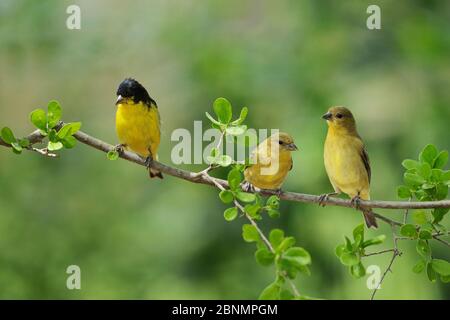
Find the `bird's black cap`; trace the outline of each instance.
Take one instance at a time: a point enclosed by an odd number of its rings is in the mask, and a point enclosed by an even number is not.
[[[153,103],[156,107],[156,102],[151,98],[147,91],[139,82],[131,78],[127,78],[121,82],[117,90],[117,96],[121,96],[123,98],[132,98],[135,103],[141,101],[150,106]]]

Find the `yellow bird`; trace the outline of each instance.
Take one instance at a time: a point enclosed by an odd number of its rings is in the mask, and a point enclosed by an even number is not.
[[[292,169],[293,165],[291,154],[291,151],[298,150],[291,136],[286,133],[281,132],[271,136],[260,143],[252,153],[250,159],[252,164],[244,170],[244,174],[246,182],[261,189],[281,190],[280,189],[288,173]]]
[[[328,131],[325,142],[324,149],[324,162],[327,174],[335,191],[336,192],[322,195],[320,201],[321,204],[331,195],[336,195],[342,192],[348,195],[356,207],[359,208],[359,200],[370,200],[370,191],[371,169],[368,155],[363,142],[357,131],[355,119],[350,111],[344,107],[332,107],[328,111],[322,118],[326,120],[328,125]],[[371,210],[363,210],[363,212],[367,227],[377,227],[377,223],[374,215]]]
[[[160,118],[156,102],[150,97],[146,89],[140,83],[133,79],[127,78],[118,86],[117,95],[116,130],[120,143],[119,148],[124,148],[133,152],[146,159],[146,163],[151,178],[156,177],[163,179],[162,173],[157,170],[150,167],[151,163],[153,159],[157,160],[157,153],[160,142]]]

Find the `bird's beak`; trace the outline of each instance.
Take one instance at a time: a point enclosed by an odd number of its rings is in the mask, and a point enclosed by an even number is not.
[[[124,98],[120,95],[117,96],[116,105],[121,103],[122,101],[123,103]]]
[[[321,117],[326,120],[330,120],[332,118],[332,114],[329,112],[328,112]]]
[[[297,146],[293,143],[288,144],[286,145],[288,150],[292,151],[296,151],[298,150]]]

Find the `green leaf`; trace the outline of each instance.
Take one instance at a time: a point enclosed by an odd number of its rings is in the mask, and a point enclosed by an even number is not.
[[[433,259],[431,262],[432,267],[435,272],[443,276],[450,276],[450,263],[444,260],[440,259]]]
[[[450,170],[446,171],[444,171],[441,176],[440,179],[441,177],[441,181],[450,181]]]
[[[69,149],[73,148],[76,144],[77,140],[72,136],[66,136],[61,142],[65,148]]]
[[[208,112],[205,112],[206,117],[214,124],[218,126],[220,129],[222,126],[222,124],[211,116]]]
[[[341,263],[347,266],[350,266],[358,264],[360,262],[360,258],[355,254],[351,252],[344,251],[340,257],[340,259]]]
[[[406,159],[402,162],[402,166],[406,169],[409,170],[416,169],[420,166],[420,162],[419,162],[415,160],[410,159]]]
[[[442,276],[442,274],[440,278],[443,283],[449,283],[450,281],[450,276]]]
[[[8,144],[11,144],[17,141],[11,129],[7,127],[5,127],[1,129],[0,135],[3,141]]]
[[[241,135],[245,133],[247,129],[247,126],[245,125],[238,125],[240,126],[235,126],[227,127],[225,131],[226,131],[226,133],[233,136],[237,136]]]
[[[364,240],[364,224],[361,224],[354,228],[353,233],[353,237],[355,241],[357,247],[359,247]]]
[[[12,144],[11,142],[11,145],[13,149],[13,150],[16,154],[20,154],[23,150],[22,146],[17,142],[13,142]]]
[[[424,184],[426,181],[423,177],[417,174],[410,173],[406,172],[404,175],[404,181],[407,186],[415,187]]]
[[[267,266],[271,265],[274,261],[275,255],[266,248],[260,248],[262,249],[258,249],[255,253],[255,258],[258,263],[263,266]]]
[[[244,241],[249,242],[256,242],[260,240],[259,234],[257,230],[254,225],[248,224],[244,224],[242,227],[242,234]]]
[[[259,297],[259,300],[278,300],[280,299],[281,287],[280,285],[276,283],[272,283],[263,290]]]
[[[344,244],[342,244],[338,245],[335,249],[335,253],[338,258],[340,258],[343,253],[346,249]]]
[[[397,188],[397,194],[399,198],[403,199],[407,199],[412,197],[412,195],[409,188],[406,186],[402,185]]]
[[[294,300],[295,298],[295,297],[290,290],[284,289],[282,289],[280,295],[280,300]]]
[[[361,246],[363,248],[365,248],[369,246],[376,245],[383,243],[386,238],[387,237],[383,234],[378,236],[377,236],[364,242],[363,243]]]
[[[428,279],[432,282],[436,282],[437,278],[437,275],[432,266],[432,264],[430,261],[428,264],[427,262],[427,267],[426,272],[427,270],[427,275]]]
[[[244,192],[240,191],[237,191],[235,194],[237,199],[243,202],[248,203],[253,202],[257,199],[256,198],[255,194],[251,193]]]
[[[365,268],[361,262],[360,262],[357,264],[351,265],[349,269],[352,276],[358,279],[363,277],[366,275],[366,271]]]
[[[351,242],[349,238],[346,235],[345,237],[346,245],[346,249],[351,252],[352,250],[353,252],[353,247]]]
[[[60,139],[57,137],[57,133],[56,130],[52,129],[50,129],[48,133],[48,139],[52,142],[59,142]]]
[[[272,208],[273,209],[277,209],[279,208],[280,200],[278,196],[277,195],[273,195],[269,197],[266,202],[266,206],[268,206]]]
[[[227,179],[231,190],[237,190],[240,188],[240,184],[242,180],[242,175],[238,169],[234,168],[233,169],[229,171]]]
[[[234,200],[234,196],[232,192],[228,190],[223,190],[219,193],[219,197],[223,203],[227,204],[232,202]]]
[[[426,240],[431,239],[432,239],[432,235],[430,231],[428,230],[420,230],[419,234],[419,238],[422,239]]]
[[[287,237],[285,238],[284,238],[280,245],[276,248],[276,251],[279,253],[281,253],[285,251],[289,248],[293,246],[295,243],[295,238],[291,237]]]
[[[47,117],[45,111],[41,109],[36,109],[30,113],[30,121],[38,128],[46,132],[47,132]]]
[[[282,254],[282,259],[286,260],[287,261],[295,267],[297,268],[311,264],[311,257],[309,253],[304,249],[300,247],[294,247],[287,249],[283,255]]]
[[[431,259],[431,250],[426,240],[419,239],[417,243],[416,248],[417,251],[421,257],[428,261]]]
[[[231,157],[227,155],[221,155],[216,159],[216,163],[221,166],[223,167],[227,167],[231,165],[233,161]]]
[[[444,184],[438,184],[436,187],[436,192],[435,196],[437,200],[442,200],[447,198],[448,192],[449,186],[448,186]]]
[[[220,153],[218,148],[216,147],[214,147],[211,149],[210,156],[215,158],[219,156]]]
[[[250,215],[250,217],[254,218],[258,216],[261,206],[257,203],[253,203],[255,204],[249,204],[245,205],[244,209],[246,210],[244,211]]]
[[[214,101],[213,106],[214,111],[218,118],[220,122],[224,124],[228,124],[231,120],[232,116],[232,108],[230,103],[227,99],[223,98],[219,98]]]
[[[47,147],[48,150],[51,151],[55,151],[59,150],[63,148],[63,144],[60,142],[55,142],[49,141]]]
[[[68,136],[71,136],[77,132],[81,127],[81,122],[75,122],[73,123],[68,123],[63,126],[58,132],[57,136],[59,137],[57,138],[63,139]]]
[[[55,102],[54,100],[49,102],[47,115],[48,127],[51,128],[55,127],[61,119],[62,111],[60,104],[56,101]]]
[[[415,211],[412,215],[412,218],[414,223],[420,225],[422,225],[428,222],[427,216],[426,212],[422,210],[417,210],[419,211]]]
[[[438,151],[436,147],[434,145],[430,144],[428,144],[422,151],[419,156],[419,160],[423,163],[427,163],[431,166],[433,166],[434,162],[434,160],[437,156],[438,155]]]
[[[270,232],[269,236],[269,240],[272,245],[275,249],[280,245],[284,238],[284,231],[280,229],[274,229]]]
[[[417,172],[420,176],[426,180],[430,178],[431,176],[431,169],[432,169],[430,164],[428,163],[424,163],[420,165],[418,169],[417,167]]]
[[[248,109],[247,107],[243,107],[240,112],[240,114],[239,118],[231,123],[233,125],[239,125],[244,122],[246,118],[248,113]]]
[[[226,221],[232,221],[237,218],[238,213],[238,209],[236,207],[232,207],[227,209],[224,211],[224,217]]]
[[[425,268],[426,264],[426,261],[421,259],[421,260],[418,261],[414,266],[412,270],[413,270],[413,272],[418,274],[422,272]]]
[[[30,146],[30,141],[26,138],[22,138],[24,139],[20,139],[19,142],[18,142],[21,147],[26,148]]]
[[[280,212],[278,210],[274,209],[268,209],[267,212],[270,218],[271,218],[275,219],[280,217]]]
[[[406,224],[402,226],[400,230],[400,234],[406,237],[413,238],[413,239],[417,238],[418,234],[418,233],[415,226],[411,224]]]
[[[107,158],[112,161],[114,161],[118,159],[119,157],[119,152],[115,151],[117,150],[112,150],[107,153]]]
[[[447,163],[449,156],[448,151],[444,150],[445,151],[441,151],[435,159],[434,162],[433,167],[438,169],[442,169]]]

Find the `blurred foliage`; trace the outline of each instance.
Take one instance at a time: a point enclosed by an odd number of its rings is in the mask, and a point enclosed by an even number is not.
[[[345,105],[353,111],[370,154],[373,172],[372,195],[374,199],[396,199],[396,185],[402,184],[402,159],[415,157],[425,144],[432,143],[440,150],[449,149],[448,124],[450,117],[450,3],[444,0],[380,1],[236,1],[192,1],[170,0],[96,1],[78,0],[82,19],[81,30],[68,30],[65,25],[67,7],[72,1],[33,1],[1,0],[0,8],[0,127],[10,126],[18,138],[32,130],[32,125],[24,120],[32,110],[46,105],[49,100],[56,99],[64,106],[63,121],[82,121],[85,132],[114,143],[115,88],[126,76],[133,76],[146,86],[159,105],[162,119],[162,138],[160,160],[169,163],[171,146],[170,135],[175,128],[193,129],[193,120],[204,120],[204,114],[217,96],[226,96],[236,105],[246,105],[252,110],[246,124],[256,128],[279,128],[291,134],[300,148],[294,156],[294,167],[284,189],[317,194],[331,191],[322,163],[322,148],[326,127],[319,117],[331,105]],[[215,190],[168,177],[163,181],[149,181],[144,169],[122,161],[107,161],[104,155],[80,144],[75,150],[61,151],[61,158],[53,160],[32,153],[19,157],[5,150],[0,151],[0,298],[238,298],[254,298],[274,272],[268,268],[257,268],[250,247],[241,242],[241,225],[224,223],[222,212],[226,207],[220,204]],[[360,213],[348,209],[281,202],[281,219],[263,221],[264,231],[280,226],[314,256],[311,277],[300,280],[299,290],[323,298],[368,298],[370,294],[364,280],[352,281],[335,257],[334,249],[361,219]],[[387,278],[377,298],[426,299],[450,298],[449,285],[433,283],[410,272],[417,259],[413,244],[403,243],[406,253],[394,264],[394,273]],[[380,4],[383,29],[370,32],[365,26],[368,4]],[[66,290],[66,267],[72,264],[81,266],[82,290]],[[450,253],[445,246],[433,243],[433,254],[449,261]],[[365,265],[377,264],[384,269],[390,257],[366,257]],[[367,231],[367,239],[382,233],[389,234],[389,227],[383,226],[380,231]],[[395,218],[400,212],[380,211]],[[198,171],[202,166],[183,166]]]

